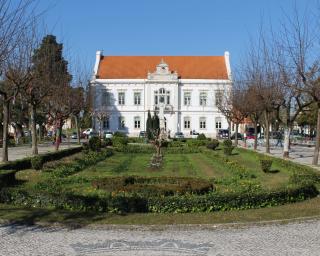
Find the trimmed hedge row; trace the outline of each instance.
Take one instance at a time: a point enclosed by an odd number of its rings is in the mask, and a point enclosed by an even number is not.
[[[110,192],[118,193],[119,192],[133,193],[137,193],[144,196],[170,196],[178,194],[180,195],[188,193],[201,194],[205,194],[213,190],[213,184],[210,182],[204,179],[184,177],[153,177],[131,176],[123,176],[119,177],[108,177],[101,179],[93,181],[92,184],[96,189],[101,189]]]
[[[82,148],[83,147],[77,147],[54,152],[52,152],[45,154],[33,157],[26,158],[19,160],[13,161],[6,164],[0,166],[0,187],[11,186],[15,184],[16,182],[15,177],[15,173],[21,170],[32,168],[32,162],[34,158],[41,161],[42,164],[51,161],[56,160],[72,155],[76,153],[81,152]]]
[[[46,153],[35,157],[40,157],[42,158],[44,163],[47,162],[60,159],[64,157],[66,157],[82,151],[82,147],[76,147],[74,148],[66,149],[58,151]],[[1,165],[0,166],[0,170],[21,170],[28,169],[32,167],[31,162],[32,157],[28,157],[23,159],[17,160]]]
[[[78,195],[66,193],[28,192],[19,190],[14,188],[5,188],[0,193],[0,202],[33,207],[53,207],[62,209],[88,211],[111,212],[154,212],[159,213],[200,212],[205,212],[246,209],[273,206],[300,201],[317,196],[318,192],[314,185],[307,184],[289,188],[285,188],[274,191],[263,191],[255,193],[225,193],[223,194],[214,192],[203,195],[191,195],[160,197],[146,197],[136,194],[125,195],[125,193],[113,195],[111,194],[103,195]]]

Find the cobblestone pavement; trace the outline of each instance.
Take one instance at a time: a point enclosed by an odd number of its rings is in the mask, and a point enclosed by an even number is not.
[[[118,255],[160,255],[164,256],[183,255],[207,255],[224,256],[229,255],[280,256],[286,255],[295,256],[320,255],[320,221],[315,220],[302,223],[294,223],[283,225],[277,225],[257,226],[237,228],[204,228],[191,226],[187,227],[172,226],[153,231],[149,229],[138,227],[127,229],[111,228],[107,226],[93,229],[83,228],[70,230],[63,228],[47,228],[32,226],[31,227],[10,225],[6,226],[0,226],[0,255],[7,256],[20,255],[91,255],[95,256]]]

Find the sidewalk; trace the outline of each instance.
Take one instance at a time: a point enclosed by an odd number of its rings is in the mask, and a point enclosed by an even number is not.
[[[316,166],[312,165],[313,154],[314,152],[314,147],[307,147],[303,145],[292,145],[290,150],[289,153],[289,160],[300,164],[307,165],[318,170],[320,170],[320,165]],[[283,158],[283,147],[279,147],[271,146],[270,149],[270,155],[280,158]],[[257,151],[260,153],[265,153],[266,148],[262,146],[258,146]],[[240,146],[244,148],[244,143],[241,141],[239,141],[239,146]],[[245,148],[253,150],[253,147],[247,147]]]
[[[8,152],[9,161],[13,161],[19,159],[21,159],[27,157],[32,156],[31,144],[27,146],[9,147]],[[55,151],[55,146],[50,142],[45,142],[47,143],[42,143],[38,145],[38,150],[39,154],[42,154]],[[59,150],[64,149],[75,147],[78,147],[79,145],[73,142],[70,143],[64,142],[60,144]],[[1,151],[3,149],[1,148],[0,148]]]

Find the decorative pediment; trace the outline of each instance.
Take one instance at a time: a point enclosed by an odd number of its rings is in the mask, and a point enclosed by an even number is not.
[[[178,79],[178,75],[176,71],[170,71],[168,65],[162,58],[161,61],[156,67],[156,71],[152,73],[153,72],[148,72],[148,80],[176,80]]]

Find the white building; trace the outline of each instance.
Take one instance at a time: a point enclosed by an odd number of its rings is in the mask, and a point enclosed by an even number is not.
[[[165,121],[166,129],[172,137],[175,132],[183,132],[187,137],[192,130],[214,138],[218,129],[228,129],[228,124],[226,120],[216,107],[216,99],[221,91],[232,87],[229,53],[225,52],[224,56],[103,56],[99,50],[96,55],[96,59],[93,78],[91,82],[91,90],[93,98],[93,108],[99,112],[105,112],[109,115],[103,123],[103,130],[126,132],[130,136],[137,136],[140,131],[145,131],[148,111],[154,112],[158,110],[158,104],[162,99],[165,103]],[[100,123],[96,118],[92,123],[97,131]]]

